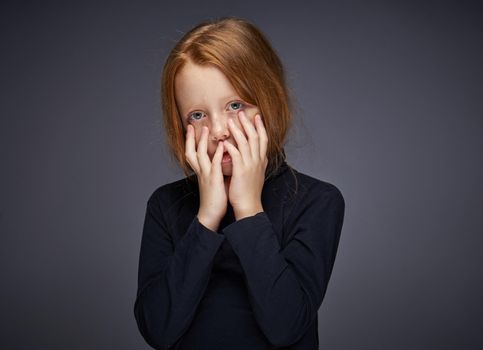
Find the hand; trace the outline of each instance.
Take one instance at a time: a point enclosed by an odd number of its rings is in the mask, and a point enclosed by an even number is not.
[[[199,221],[205,226],[213,231],[217,231],[220,222],[226,213],[228,202],[227,195],[221,167],[221,163],[223,152],[223,142],[219,142],[211,162],[207,153],[208,133],[208,127],[203,126],[201,136],[195,152],[195,142],[194,129],[192,125],[188,124],[187,128],[185,156],[192,169],[196,172],[199,187],[200,199],[200,207],[197,216]]]
[[[233,209],[236,220],[249,216],[254,215],[264,210],[261,203],[261,195],[264,183],[265,171],[268,164],[268,159],[266,155],[268,140],[267,134],[259,113],[255,117],[255,127],[249,120],[244,112],[240,111],[238,115],[240,122],[248,137],[248,141],[243,133],[230,118],[228,121],[229,128],[237,143],[237,148],[225,140],[224,144],[232,160],[232,175],[230,181],[228,193],[228,197]]]

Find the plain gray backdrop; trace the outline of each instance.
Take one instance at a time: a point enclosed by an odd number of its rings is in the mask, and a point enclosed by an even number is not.
[[[0,59],[0,183],[1,349],[149,349],[139,333],[133,315],[141,234],[147,199],[158,186],[182,178],[182,171],[170,160],[161,123],[159,78],[166,55],[183,33],[202,20],[231,15],[249,19],[265,33],[284,62],[295,106],[295,124],[286,147],[289,163],[299,171],[337,185],[346,199],[345,220],[332,278],[319,313],[320,349],[342,350],[377,349],[482,349],[483,310],[482,306],[483,140],[483,7],[477,1],[324,1],[305,3],[270,1],[176,1],[100,1],[96,2],[2,1],[0,7],[1,52]]]

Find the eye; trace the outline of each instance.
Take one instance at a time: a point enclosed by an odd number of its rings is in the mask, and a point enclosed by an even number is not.
[[[191,121],[196,121],[201,120],[204,114],[203,112],[194,112],[188,115],[188,120]]]
[[[234,110],[238,110],[242,108],[244,105],[243,103],[236,101],[235,102],[231,102],[229,105],[230,108]]]

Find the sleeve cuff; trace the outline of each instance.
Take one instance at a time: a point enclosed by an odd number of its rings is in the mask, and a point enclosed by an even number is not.
[[[237,248],[242,246],[247,247],[251,242],[255,243],[261,238],[268,239],[269,241],[276,238],[271,229],[271,223],[266,213],[267,212],[260,212],[255,215],[243,218],[228,225],[222,230],[225,236],[230,242],[233,248],[239,251]],[[275,242],[271,243],[275,245]],[[276,244],[278,244],[277,240]]]
[[[188,230],[191,234],[191,238],[194,238],[203,249],[208,250],[217,250],[220,245],[221,245],[225,238],[223,235],[218,233],[211,230],[205,226],[199,221],[197,216],[195,216],[192,221],[191,226]]]

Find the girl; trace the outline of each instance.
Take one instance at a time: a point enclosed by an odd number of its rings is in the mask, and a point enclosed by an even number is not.
[[[145,340],[155,349],[319,349],[317,313],[324,297],[335,259],[343,222],[345,205],[341,192],[333,185],[298,172],[286,163],[283,146],[292,118],[282,64],[267,40],[254,25],[242,19],[228,17],[200,24],[184,35],[169,54],[164,67],[162,82],[162,108],[169,146],[184,172],[186,178],[158,187],[148,199],[140,251],[138,288],[134,311],[138,327]]]

